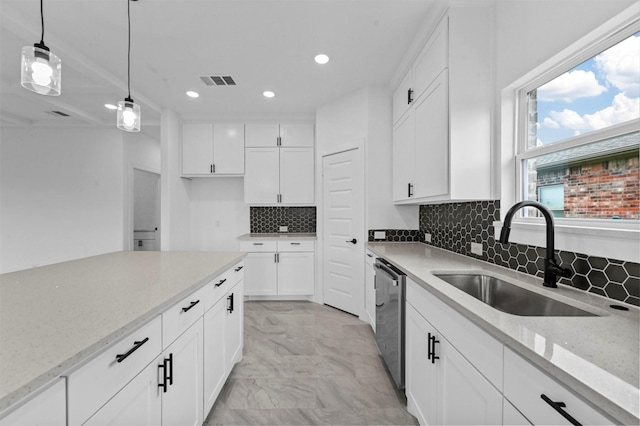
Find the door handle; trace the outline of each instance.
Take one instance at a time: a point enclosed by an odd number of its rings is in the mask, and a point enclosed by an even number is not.
[[[350,243],[351,243],[355,245],[357,243],[357,239],[353,238],[352,240],[348,240],[345,242]]]

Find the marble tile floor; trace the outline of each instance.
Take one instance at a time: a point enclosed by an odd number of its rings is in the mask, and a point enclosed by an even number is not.
[[[406,400],[403,394],[397,391],[381,360],[371,328],[356,317],[330,307],[309,302],[252,302],[245,302],[244,349],[243,360],[235,366],[204,424],[209,425],[417,425],[416,419],[406,411]]]

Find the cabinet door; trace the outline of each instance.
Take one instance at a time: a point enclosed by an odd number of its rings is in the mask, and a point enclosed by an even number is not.
[[[226,313],[226,299],[223,297],[210,309],[204,315],[204,340],[203,346],[204,352],[203,372],[204,386],[204,413],[208,413],[214,404],[217,397],[224,384],[226,375],[225,356],[225,329],[224,324]]]
[[[442,71],[447,67],[448,57],[448,18],[446,15],[435,29],[419,55],[414,65],[414,94],[416,101]]]
[[[229,374],[236,363],[240,361],[242,357],[243,339],[243,284],[241,281],[229,292],[224,300],[225,304],[225,313],[226,317],[224,322],[225,332],[224,339],[226,374]]]
[[[415,175],[414,198],[420,198],[447,194],[449,186],[449,132],[448,109],[448,93],[447,74],[445,70],[433,83],[415,105]]]
[[[279,191],[279,148],[275,147],[273,148],[249,148],[245,150],[245,175],[244,179],[245,197],[245,203],[250,204],[277,204]]]
[[[245,125],[245,147],[276,147],[279,135],[279,125],[276,123],[254,123]]]
[[[509,425],[528,426],[532,424],[505,398],[503,398],[503,425]]]
[[[213,160],[213,124],[194,124],[188,123],[183,125],[182,146],[182,173],[185,175],[211,175]]]
[[[310,295],[314,294],[314,267],[315,261],[313,252],[282,252],[278,254],[278,295]]]
[[[413,80],[413,72],[411,68],[405,76],[396,90],[393,95],[393,123],[395,124],[411,106],[411,100],[415,98],[414,94],[410,94],[409,91],[412,90]]]
[[[404,200],[409,199],[410,190],[409,185],[413,183],[415,158],[414,157],[415,125],[413,111],[409,111],[395,126],[393,132],[393,171],[393,197],[394,201]]]
[[[65,379],[57,379],[53,385],[42,392],[26,403],[0,419],[0,426],[32,425],[49,426],[63,426],[67,424],[66,409],[66,400]]]
[[[314,204],[315,195],[314,148],[280,148],[280,182],[281,204]]]
[[[426,424],[430,425],[437,424],[437,404],[438,396],[436,366],[427,358],[429,351],[428,332],[435,336],[435,329],[407,302],[406,312],[405,357],[406,361],[405,370],[405,390],[407,398],[408,411],[418,418],[420,424]]]
[[[161,394],[158,390],[158,376],[157,371],[158,359],[151,363],[87,421],[85,425],[141,426],[145,425],[152,426],[161,424]]]
[[[166,392],[162,392],[162,426],[172,425],[181,426],[201,426],[203,421],[203,326],[201,318],[179,337],[163,354],[163,359],[167,359],[172,356],[168,373],[172,378],[169,382]]]
[[[367,315],[367,319],[373,330],[375,332],[376,328],[375,317],[375,271],[373,267],[368,264],[367,263],[365,271],[365,310]]]
[[[247,295],[277,295],[277,270],[275,253],[263,252],[259,253],[248,253],[245,259],[245,278],[244,276],[245,291]]]
[[[502,394],[443,337],[439,334],[438,341],[435,345],[435,353],[438,358],[435,363],[438,373],[438,415],[437,424],[448,425],[491,425],[502,424]]]
[[[281,147],[314,147],[314,128],[313,124],[303,124],[297,123],[295,124],[281,124],[280,129]]]
[[[213,155],[214,173],[219,174],[244,174],[244,124],[215,124],[213,130]]]

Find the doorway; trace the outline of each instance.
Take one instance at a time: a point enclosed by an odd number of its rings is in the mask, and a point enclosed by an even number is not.
[[[160,217],[160,175],[156,173],[134,168],[133,172],[133,251],[155,251],[160,250],[160,235],[159,231]]]
[[[324,268],[323,275],[324,303],[355,315],[360,316],[364,303],[364,244],[364,196],[363,169],[360,148],[355,148],[341,152],[323,156],[323,214]]]

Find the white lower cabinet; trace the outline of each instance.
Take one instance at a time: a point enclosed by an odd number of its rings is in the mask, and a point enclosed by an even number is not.
[[[243,340],[243,301],[244,297],[243,290],[243,283],[241,282],[229,291],[224,299],[226,304],[224,327],[225,367],[226,375],[229,375],[235,363],[239,362],[242,358]]]
[[[200,426],[203,422],[203,328],[201,318],[165,350],[159,368],[159,386],[162,392],[162,425],[189,426]]]
[[[66,409],[65,403],[66,399],[65,379],[58,378],[44,390],[22,405],[14,410],[10,408],[11,411],[6,413],[0,413],[0,426],[19,426],[26,425],[53,426],[63,426],[67,424]]]
[[[162,358],[158,357],[155,362],[151,363],[86,422],[85,425],[142,426],[153,426],[162,424],[161,413],[161,407],[162,399],[161,394],[158,390],[158,364]]]
[[[619,423],[610,419],[576,395],[568,389],[508,348],[505,348],[505,372],[504,395],[532,424],[543,424],[566,425],[572,424],[571,418],[581,424],[604,425]]]
[[[375,333],[376,328],[376,324],[375,320],[376,316],[375,295],[375,270],[373,265],[377,257],[371,251],[367,250],[365,260],[366,267],[365,268],[365,306],[366,318]]]
[[[528,426],[532,424],[505,398],[503,398],[503,425],[520,426]]]
[[[409,411],[417,417],[421,424],[457,424],[502,424],[502,394],[471,364],[411,305],[407,303],[406,318],[406,391]]]
[[[303,240],[299,241],[240,241],[240,249],[249,252],[245,259],[245,292],[247,296],[309,296],[314,294],[315,288],[315,258],[314,241]]]

